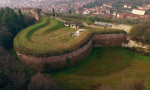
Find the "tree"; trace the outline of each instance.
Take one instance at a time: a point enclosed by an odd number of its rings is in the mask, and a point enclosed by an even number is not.
[[[0,46],[2,46],[6,48],[9,48],[13,46],[12,43],[13,45],[13,36],[9,31],[8,33],[8,29],[6,27],[2,26],[0,26]]]
[[[55,17],[55,12],[53,7],[53,17]]]
[[[142,90],[150,90],[150,79],[146,79],[144,85],[144,89]]]
[[[0,22],[1,24],[1,19],[4,13],[3,7],[2,9],[1,7],[0,14]]]
[[[28,87],[29,90],[61,90],[61,89],[58,84],[58,82],[57,82],[50,76],[44,74],[38,73],[36,75],[32,76],[29,84]]]
[[[69,12],[70,15],[72,13],[70,9]]]
[[[18,10],[19,18],[19,22],[22,28],[25,28],[26,27],[24,18],[22,14],[21,10]]]
[[[2,17],[1,24],[5,26],[9,29],[9,33],[10,32],[15,36],[23,27],[22,23],[24,23],[24,22],[19,20],[22,19],[18,16],[20,15],[16,15],[18,14],[12,10],[8,8],[6,8],[4,13]]]

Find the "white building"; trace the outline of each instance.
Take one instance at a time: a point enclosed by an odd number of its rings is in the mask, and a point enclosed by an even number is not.
[[[91,13],[90,12],[89,10],[85,10],[83,13],[83,15],[87,15]]]
[[[133,5],[128,5],[128,8],[131,8],[132,6]]]
[[[132,12],[134,14],[140,15],[144,15],[146,11],[146,9],[133,9]]]
[[[126,4],[125,3],[124,8],[128,8],[128,5]]]
[[[127,8],[129,9],[133,6],[131,4],[127,5],[128,4],[124,4],[124,8]]]
[[[110,3],[103,3],[103,6],[106,7],[112,8],[112,4]]]

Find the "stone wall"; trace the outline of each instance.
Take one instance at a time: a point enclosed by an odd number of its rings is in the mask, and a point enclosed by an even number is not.
[[[104,34],[102,35],[93,35],[93,45],[96,46],[122,46],[122,43],[126,41],[126,38],[127,34]]]
[[[88,43],[88,44],[81,48],[76,50],[76,51],[69,53],[59,56],[47,57],[37,57],[24,55],[18,52],[17,53],[19,59],[32,68],[42,71],[44,70],[49,71],[47,70],[53,71],[51,70],[56,70],[72,66],[78,63],[87,57],[90,53],[92,49],[92,41],[91,39]],[[67,65],[66,59],[68,57],[70,62],[71,63]]]
[[[126,34],[105,34],[103,35],[93,35],[93,37],[86,45],[81,48],[76,50],[76,51],[69,53],[59,56],[47,57],[40,57],[30,56],[24,55],[18,52],[17,53],[19,59],[26,64],[31,68],[38,69],[36,70],[43,71],[43,70],[50,71],[57,70],[69,67],[74,65],[85,59],[90,53],[92,49],[93,45],[96,46],[122,46],[122,44],[126,39]],[[67,58],[68,58],[70,63],[68,65],[66,59]]]
[[[108,28],[117,29],[123,30],[127,32],[128,34],[130,30],[133,26],[129,25],[121,24],[116,25],[114,24],[113,23],[112,27],[108,27]],[[98,28],[104,28],[106,26],[99,26],[92,24],[87,24],[86,22],[82,22],[83,27],[84,26]],[[62,19],[58,17],[56,17],[54,18],[62,22],[67,22],[67,21]],[[51,18],[53,18],[52,16]]]
[[[138,53],[143,54],[149,56],[150,56],[150,45],[148,44],[144,44],[140,42],[135,41],[130,39],[130,37],[127,37],[127,40],[128,42],[122,44],[123,47],[129,48]]]

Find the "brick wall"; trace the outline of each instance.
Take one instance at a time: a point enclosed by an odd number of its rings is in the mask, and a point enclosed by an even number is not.
[[[93,35],[93,37],[86,45],[81,48],[76,50],[76,51],[69,53],[59,56],[47,57],[37,57],[24,55],[18,52],[17,53],[19,59],[30,67],[41,71],[45,70],[48,71],[57,70],[69,67],[74,65],[85,59],[90,53],[94,44],[95,47],[95,45],[104,46],[122,46],[122,44],[126,39],[126,34],[105,34],[103,35]],[[68,66],[66,63],[66,58],[68,57],[70,61],[70,63]]]
[[[43,70],[42,71],[46,69],[51,70],[49,71],[54,70],[55,70],[64,68],[72,66],[78,63],[87,57],[90,53],[92,49],[92,40],[90,40],[86,45],[81,48],[76,50],[76,51],[69,53],[59,56],[47,57],[37,57],[24,55],[18,52],[17,53],[19,59],[32,68],[39,70]],[[70,60],[70,64],[68,65],[66,65],[66,60],[67,56]]]
[[[126,39],[127,34],[105,34],[101,35],[93,35],[93,45],[96,46],[122,46],[122,44]]]

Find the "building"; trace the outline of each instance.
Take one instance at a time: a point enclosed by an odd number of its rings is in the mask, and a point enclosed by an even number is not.
[[[117,16],[117,18],[126,18],[126,15],[122,13],[118,13]]]
[[[129,9],[133,6],[131,4],[127,5],[128,4],[124,4],[124,8],[127,8]]]
[[[138,9],[145,9],[145,8],[141,6],[137,6]]]
[[[106,10],[106,14],[110,15],[110,10]]]
[[[98,22],[93,23],[98,26],[101,26],[112,27],[113,24],[110,23]]]
[[[133,14],[140,15],[145,15],[146,11],[146,9],[133,9],[132,12]]]
[[[84,8],[84,10],[83,15],[87,15],[91,13],[90,9],[88,8]]]
[[[20,7],[22,8],[15,9],[15,13],[16,12],[19,10],[21,10],[22,14],[30,16],[35,17],[36,20],[39,21],[40,21],[40,15],[42,14],[42,10],[37,8],[37,9],[32,8],[28,7],[30,8],[26,7]]]
[[[103,6],[106,7],[112,8],[112,4],[110,3],[104,3]]]
[[[128,6],[129,10],[132,6],[130,3]]]
[[[124,4],[124,8],[128,8],[128,5],[126,4]]]

